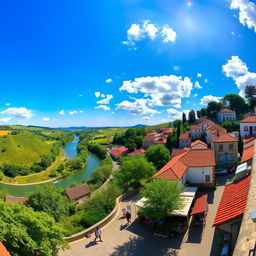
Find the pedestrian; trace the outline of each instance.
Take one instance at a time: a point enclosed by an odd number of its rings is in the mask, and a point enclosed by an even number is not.
[[[127,209],[126,208],[122,208],[122,213],[123,217],[126,217]]]
[[[125,215],[127,221],[127,225],[129,225],[131,222],[131,214],[128,210],[126,213],[126,217]]]
[[[102,239],[102,233],[101,229],[98,228],[100,227],[96,227],[95,233],[95,237],[94,241],[95,243],[98,238],[99,238],[101,242],[103,242]]]

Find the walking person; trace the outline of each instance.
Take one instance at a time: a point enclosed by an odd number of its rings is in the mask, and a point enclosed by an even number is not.
[[[129,225],[131,222],[131,214],[128,210],[126,213],[126,217],[125,215],[127,221],[127,225]]]
[[[122,212],[123,218],[126,217],[127,209],[126,208],[122,208]]]
[[[98,228],[100,227],[96,227],[95,233],[95,237],[94,241],[95,243],[97,239],[100,239],[101,242],[103,242],[102,239],[102,233],[101,229]]]

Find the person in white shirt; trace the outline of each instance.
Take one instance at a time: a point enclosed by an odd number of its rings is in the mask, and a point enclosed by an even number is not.
[[[95,233],[95,237],[94,241],[95,243],[97,239],[100,239],[101,242],[103,242],[102,239],[102,233],[101,229],[98,228],[100,227],[96,227]]]

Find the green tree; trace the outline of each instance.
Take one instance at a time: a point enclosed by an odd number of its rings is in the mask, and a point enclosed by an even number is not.
[[[68,165],[70,169],[79,170],[83,168],[84,166],[84,162],[81,157],[78,156],[74,158],[70,160],[69,159]]]
[[[246,103],[244,99],[244,98],[237,94],[228,94],[224,96],[222,100],[224,106],[228,106],[228,108],[235,111],[237,115],[238,115],[245,112],[247,108]]]
[[[197,110],[196,113],[197,113],[197,117],[200,118],[202,117],[201,112],[201,110]]]
[[[188,119],[189,124],[194,124],[196,120],[195,112],[196,111],[192,110],[189,112]]]
[[[187,122],[186,116],[184,112],[182,114],[182,122],[183,124]]]
[[[140,156],[136,156],[132,158],[126,157],[125,157],[121,159],[120,171],[113,173],[116,175],[118,183],[126,188],[135,188],[141,185],[143,181],[148,180],[150,179],[155,172],[155,168],[153,164],[147,161],[144,157]]]
[[[239,130],[239,135],[238,148],[238,152],[240,155],[241,157],[243,153],[243,143],[240,132]]]
[[[240,127],[240,122],[238,121],[227,121],[223,123],[222,126],[227,129],[228,132],[237,131],[239,131]]]
[[[201,111],[201,117],[203,117],[207,116],[207,109],[205,108],[203,108],[199,111]]]
[[[28,204],[36,211],[42,211],[47,213],[53,217],[56,221],[59,221],[62,215],[63,216],[68,215],[69,211],[69,208],[70,204],[67,198],[61,195],[57,190],[55,186],[49,185],[44,185],[38,187],[35,192],[33,192],[29,195]]]
[[[178,181],[173,181],[156,179],[149,183],[145,185],[145,189],[141,190],[141,195],[147,199],[144,206],[141,210],[142,216],[148,216],[153,217],[159,220],[163,219],[171,214],[175,210],[179,210],[182,206],[183,201],[180,195],[182,189],[180,186]]]
[[[22,256],[20,255],[33,256],[37,255],[44,256],[57,256],[59,248],[67,248],[67,244],[64,238],[64,231],[62,227],[54,221],[54,218],[43,212],[36,212],[32,209],[18,203],[11,203],[0,201],[0,240],[5,241],[5,245],[12,256]]]
[[[210,118],[216,118],[217,113],[219,112],[222,107],[222,103],[214,101],[212,101],[208,103],[207,108],[207,116]]]
[[[252,85],[248,86],[246,86],[245,91],[245,96],[249,103],[250,107],[250,109],[253,109],[254,105],[253,104],[253,99],[255,98],[256,94],[256,87]]]
[[[146,152],[145,156],[148,161],[153,163],[157,170],[160,170],[165,164],[169,162],[170,158],[170,154],[169,150],[163,145],[159,144],[158,145],[154,145],[150,146]]]

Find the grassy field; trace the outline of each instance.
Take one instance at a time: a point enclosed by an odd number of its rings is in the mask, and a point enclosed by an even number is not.
[[[41,155],[50,153],[52,147],[52,143],[48,143],[42,140],[36,135],[31,132],[27,131],[22,131],[15,135],[0,136],[0,163],[12,163],[17,165],[28,166],[32,165],[35,162],[40,161],[40,157]]]

